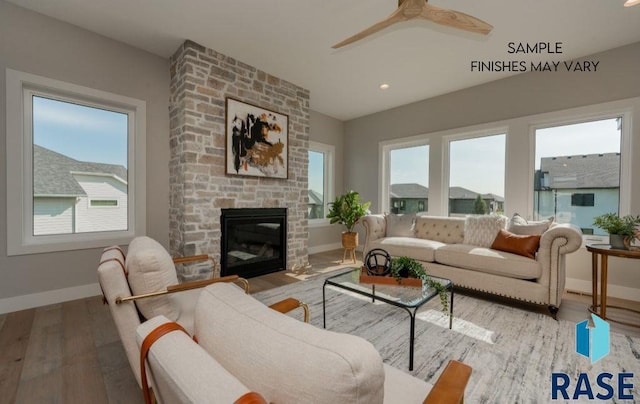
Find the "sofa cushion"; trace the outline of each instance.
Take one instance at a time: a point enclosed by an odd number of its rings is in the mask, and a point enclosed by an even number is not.
[[[520,279],[534,279],[539,278],[542,272],[541,264],[535,260],[511,253],[465,244],[453,244],[439,247],[435,253],[436,262],[442,264],[513,278]]]
[[[507,229],[511,233],[519,235],[540,235],[549,229],[554,220],[553,216],[545,220],[541,221],[528,221],[517,213],[509,220],[509,223]]]
[[[385,214],[386,226],[386,237],[413,237],[414,233],[414,226],[416,218],[415,212],[410,214]]]
[[[541,235],[517,235],[501,229],[495,239],[491,247],[493,249],[512,253],[530,258],[535,258],[535,255],[539,247]]]
[[[393,257],[407,256],[416,259],[420,261],[433,262],[435,259],[434,251],[438,248],[445,245],[444,243],[431,240],[426,240],[413,237],[387,237],[372,241],[369,246],[371,249],[378,248],[384,249]]]
[[[221,364],[251,390],[259,392],[270,402],[285,404],[290,403],[383,403],[383,389],[384,371],[381,357],[368,341],[352,335],[336,333],[321,329],[270,309],[232,284],[218,283],[206,287],[201,294],[196,308],[195,327],[199,344]]]
[[[425,216],[420,216],[416,218],[415,231],[415,235],[417,238],[437,241],[449,244],[462,243],[464,239],[464,228],[465,222],[464,218],[457,218]]]
[[[172,258],[161,244],[148,237],[144,236],[135,238],[129,245],[126,261],[126,269],[129,274],[128,279],[132,293],[136,295],[164,290],[169,286],[177,284],[178,280]],[[149,319],[158,315],[163,315],[172,321],[177,320],[180,313],[171,295],[156,297],[138,300],[136,304],[139,310],[145,318]]]
[[[470,216],[465,218],[464,233],[464,244],[476,245],[477,246],[489,248],[493,242],[500,229],[504,229],[506,227],[507,219],[505,216],[497,215],[484,215],[482,216]]]

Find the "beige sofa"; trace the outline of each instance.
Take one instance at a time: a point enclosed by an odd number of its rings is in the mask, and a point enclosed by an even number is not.
[[[158,339],[148,351],[148,370],[159,402],[181,403],[190,402],[231,403],[251,391],[259,394],[267,402],[286,404],[303,403],[330,404],[343,403],[358,404],[388,403],[392,404],[431,403],[460,403],[472,368],[459,362],[450,362],[434,386],[399,370],[384,364],[379,354],[369,342],[359,337],[324,330],[271,310],[232,284],[218,283],[205,288],[198,300],[195,316],[195,333],[197,344],[184,332],[174,331]],[[140,347],[149,334],[157,327],[169,321],[160,315],[142,324],[137,329],[137,342]]]
[[[404,228],[398,229],[399,216],[381,215],[367,215],[362,221],[366,231],[364,254],[375,248],[385,249],[392,256],[408,256],[422,262],[429,274],[451,279],[456,286],[480,291],[546,306],[555,318],[560,305],[565,285],[565,255],[580,248],[582,241],[582,233],[578,227],[568,224],[557,224],[537,222],[513,227],[505,217],[462,218],[454,217],[416,216],[411,228],[407,229],[410,217],[406,217]],[[533,258],[491,248],[491,241],[483,243],[470,240],[470,234],[465,235],[465,228],[470,232],[470,223],[475,223],[474,231],[494,236],[499,232],[498,228],[487,229],[477,228],[478,224],[482,225],[483,221],[503,229],[507,228],[522,234],[541,232],[538,249]]]

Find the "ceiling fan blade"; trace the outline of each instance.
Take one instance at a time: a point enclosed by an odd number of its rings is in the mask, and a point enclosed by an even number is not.
[[[356,34],[332,46],[333,49],[337,49],[362,39],[387,27],[398,22],[405,21],[407,18],[402,14],[403,8],[402,6],[395,11],[389,17]]]
[[[486,35],[492,30],[493,26],[477,18],[464,13],[452,10],[441,8],[425,3],[421,16],[424,18],[439,24],[456,28]]]

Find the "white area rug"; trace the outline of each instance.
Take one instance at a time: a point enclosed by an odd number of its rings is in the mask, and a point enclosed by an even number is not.
[[[618,389],[615,374],[622,372],[634,373],[632,394],[640,403],[640,339],[614,333],[610,334],[610,354],[592,366],[590,360],[575,353],[575,324],[567,321],[555,321],[550,316],[510,307],[487,300],[456,294],[454,302],[454,321],[452,330],[448,330],[448,318],[441,311],[437,297],[417,311],[414,371],[408,372],[409,316],[405,310],[382,303],[371,303],[369,299],[337,289],[327,287],[327,329],[360,336],[368,340],[379,350],[384,362],[424,380],[434,382],[450,359],[456,359],[474,367],[466,392],[465,403],[551,403],[551,378],[553,372],[566,372],[572,380],[569,392],[573,393],[578,373],[587,373],[593,388],[593,394],[607,393],[596,385],[596,376],[603,371],[614,374],[614,388]],[[268,305],[286,297],[293,297],[310,304],[311,324],[322,328],[322,277],[258,293],[254,296]],[[301,314],[295,311],[290,315],[301,318]],[[571,402],[589,402],[583,399]],[[590,316],[585,311],[585,320]]]

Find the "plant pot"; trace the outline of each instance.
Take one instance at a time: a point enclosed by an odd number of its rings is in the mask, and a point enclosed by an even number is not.
[[[358,233],[356,232],[343,232],[342,235],[342,244],[343,248],[356,248],[358,245]]]
[[[628,247],[630,239],[629,236],[616,234],[610,234],[609,239],[609,243],[611,246],[611,248],[615,249],[628,250]]]

